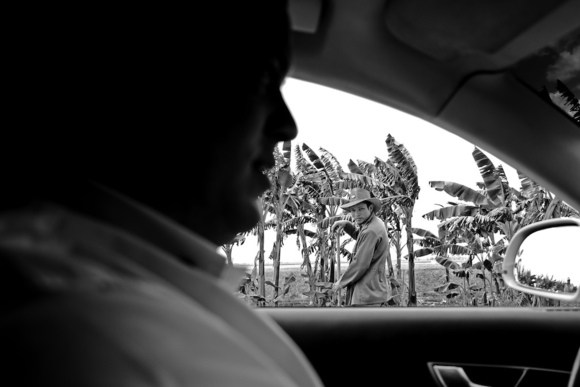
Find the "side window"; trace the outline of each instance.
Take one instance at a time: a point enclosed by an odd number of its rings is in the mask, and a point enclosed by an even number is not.
[[[487,152],[440,128],[397,110],[345,93],[294,79],[287,79],[282,91],[299,129],[298,137],[290,143],[281,144],[276,154],[276,166],[268,173],[273,187],[258,200],[264,219],[252,230],[222,248],[229,263],[246,269],[247,274],[238,291],[238,296],[255,307],[338,307],[361,306],[475,307],[528,306],[533,300],[508,290],[500,275],[503,254],[510,239],[519,228],[547,217],[573,216],[579,213],[524,175]],[[342,206],[362,198],[353,192],[362,188],[380,207],[374,216],[387,233],[389,242],[383,253],[366,250],[362,245],[355,248],[357,232],[377,225],[360,223]],[[331,228],[335,222],[342,222],[345,227]],[[567,280],[563,278],[555,281],[564,286]]]

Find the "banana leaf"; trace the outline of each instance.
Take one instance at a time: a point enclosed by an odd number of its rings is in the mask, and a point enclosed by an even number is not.
[[[296,167],[299,173],[303,174],[305,176],[311,175],[316,173],[317,172],[316,168],[305,159],[299,146],[300,145],[296,145],[295,147]]]
[[[335,165],[334,164],[329,157],[325,154],[321,154],[320,159],[323,163],[325,167],[325,170],[332,182],[340,180],[339,173],[336,169]],[[342,172],[342,169],[339,171]]]
[[[357,162],[359,167],[363,172],[363,174],[370,176],[375,175],[376,169],[375,165],[373,164],[359,159]]]
[[[322,161],[321,161],[319,157],[307,144],[303,143],[302,148],[305,152],[316,169],[320,170],[324,170],[324,165]]]
[[[451,282],[450,282],[434,288],[433,291],[440,293],[442,292],[446,292],[446,291],[455,289],[459,287],[459,285],[455,283]]]
[[[299,217],[294,217],[282,223],[282,226],[283,230],[287,230],[296,228],[299,224],[312,224],[316,222],[316,218],[309,216],[297,216]],[[307,231],[306,229],[305,232]]]
[[[414,250],[414,255],[416,258],[426,256],[434,253],[432,248],[423,248],[415,251]]]
[[[405,206],[410,207],[414,205],[413,200],[409,197],[405,195],[396,195],[392,196],[386,197],[380,199],[383,205],[386,204],[390,205],[395,204],[395,203],[400,205],[401,206]]]
[[[472,154],[475,161],[479,169],[480,174],[483,178],[489,200],[495,205],[500,205],[505,203],[505,196],[503,192],[503,189],[500,178],[496,175],[496,169],[494,165],[484,153],[477,148],[475,148]]]
[[[489,199],[489,198],[477,191],[464,185],[458,183],[447,181],[429,181],[429,185],[433,188],[438,191],[444,191],[449,195],[457,198],[465,202],[469,202],[475,204],[475,205],[490,206],[493,204]]]
[[[467,205],[456,205],[454,206],[446,207],[434,210],[421,216],[424,218],[430,220],[436,219],[440,220],[444,220],[455,217],[462,216],[471,216],[477,213],[479,209],[478,207]]]
[[[417,235],[423,237],[427,237],[436,238],[438,237],[429,231],[421,228],[412,228],[412,232]]]
[[[332,216],[324,218],[324,219],[317,223],[317,227],[324,229],[328,228],[335,222],[339,220],[342,220],[347,219],[343,216],[337,215],[336,216]]]
[[[384,188],[388,188],[388,186],[379,180],[365,175],[354,173],[348,173],[344,172],[340,174],[340,178],[344,181],[352,181],[358,183],[356,187],[368,189],[373,187]],[[354,188],[353,186],[348,188],[339,188],[344,189]],[[340,182],[337,182],[337,186]]]
[[[381,174],[385,176],[387,181],[397,181],[402,180],[399,170],[394,166],[391,160],[384,161],[377,157],[376,156],[374,162],[377,169]]]
[[[352,159],[350,159],[347,165],[349,169],[350,172],[354,174],[364,175],[364,172],[360,169],[356,163],[354,163]]]
[[[517,171],[518,177],[519,177],[522,190],[522,193],[525,197],[530,198],[534,196],[537,192],[539,188],[539,185],[522,172],[518,170]]]
[[[406,189],[406,194],[415,200],[417,200],[420,188],[418,181],[417,167],[413,159],[407,149],[401,144],[400,144],[389,134],[386,139],[387,149],[389,154],[389,158],[401,173]]]
[[[436,262],[448,269],[456,270],[460,268],[460,266],[455,262],[448,257],[443,256],[439,256],[435,258]]]
[[[334,168],[338,173],[342,173],[343,172],[341,164],[339,162],[333,154],[327,150],[321,147],[319,148],[322,154],[330,160]]]
[[[292,194],[283,194],[282,197],[282,202],[286,204],[286,208],[291,210],[293,214],[296,214],[301,207],[302,205],[302,200],[300,200],[294,193]]]
[[[500,181],[502,186],[502,190],[504,194],[504,203],[508,198],[508,197],[511,192],[511,188],[503,167],[501,164],[497,166],[496,171],[497,177],[498,177]]]
[[[273,284],[271,281],[267,280],[266,282],[265,280],[265,284],[277,289],[280,289],[280,287]]]
[[[340,206],[349,202],[349,200],[345,198],[335,197],[319,197],[318,200],[320,204],[330,206]]]
[[[341,245],[340,251],[341,255],[345,257],[346,257],[349,262],[352,261],[353,254],[348,250],[342,246]]]
[[[473,253],[472,249],[469,248],[465,246],[454,244],[450,245],[446,245],[445,248],[448,254],[455,255],[468,255]]]

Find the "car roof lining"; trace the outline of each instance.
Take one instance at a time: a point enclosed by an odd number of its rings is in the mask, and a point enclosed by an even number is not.
[[[463,75],[446,73],[441,63],[403,43],[387,30],[384,22],[385,2],[381,0],[365,0],[364,5],[350,0],[338,0],[324,3],[323,14],[315,34],[295,31],[293,35],[294,52],[293,63],[290,74],[294,78],[327,86],[388,105],[423,118],[432,118],[452,92]],[[379,71],[365,71],[366,65]],[[401,79],[395,79],[391,74],[401,74]],[[358,34],[351,34],[354,29]],[[363,59],[365,66],[360,66]]]
[[[560,4],[565,0],[545,2],[531,2],[527,0],[467,2],[450,0],[436,1],[410,0],[390,0],[385,15],[386,24],[390,31],[402,41],[420,51],[440,61],[452,61],[475,52],[486,54],[494,54],[510,41],[521,34],[552,10],[555,5]]]
[[[511,6],[512,23],[519,27],[503,34],[503,39],[494,43],[482,43],[494,48],[493,53],[471,50],[446,61],[439,60],[424,50],[417,49],[417,45],[427,45],[430,38],[419,44],[420,36],[429,36],[428,30],[416,30],[412,45],[405,41],[389,27],[387,21],[394,19],[389,14],[400,7],[410,12],[396,1],[366,0],[363,4],[349,0],[289,0],[293,28],[294,54],[290,77],[327,86],[384,104],[428,120],[434,118],[465,80],[475,73],[504,71],[511,65],[578,27],[578,23],[574,15],[580,14],[579,3],[555,1],[556,8],[551,12],[538,5],[519,19],[516,10],[523,5],[520,0],[511,0],[517,4]],[[449,43],[447,47],[461,47],[466,44],[467,40],[461,42]],[[449,16],[433,17],[439,20],[454,20]],[[364,71],[365,67],[383,70],[370,72]],[[537,19],[539,11],[544,11],[544,18]],[[314,15],[307,17],[308,11],[313,11]],[[363,57],[365,62],[364,66],[359,65]],[[411,0],[415,4],[425,0]],[[465,27],[455,27],[457,31]]]

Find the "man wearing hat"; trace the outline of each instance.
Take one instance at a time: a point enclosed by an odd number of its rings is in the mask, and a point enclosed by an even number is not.
[[[386,229],[382,221],[375,214],[381,209],[381,202],[378,198],[372,197],[369,191],[360,188],[352,189],[352,196],[347,204],[340,207],[349,212],[355,224],[347,220],[341,220],[334,223],[331,228],[333,232],[338,229],[342,229],[356,241],[353,253],[353,257],[347,269],[333,287],[334,292],[346,287],[347,288],[345,305],[370,306],[381,306],[387,302],[389,285],[386,273],[386,264],[388,255],[389,243]]]

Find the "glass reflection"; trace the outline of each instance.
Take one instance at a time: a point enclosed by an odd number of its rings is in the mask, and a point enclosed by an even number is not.
[[[516,76],[537,92],[543,100],[559,108],[572,118],[575,123],[580,126],[580,112],[577,108],[580,94],[580,67],[578,63],[580,59],[580,28],[577,28],[565,37],[549,46],[545,47],[516,64],[513,69]]]

